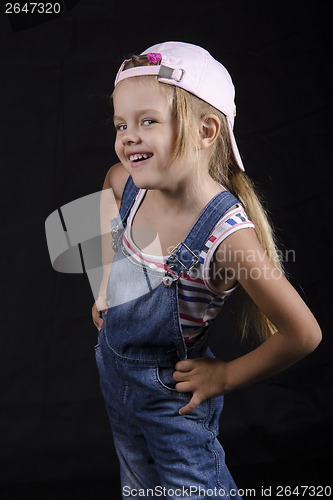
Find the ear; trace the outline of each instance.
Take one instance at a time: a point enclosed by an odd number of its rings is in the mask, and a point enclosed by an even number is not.
[[[213,145],[219,134],[220,130],[220,120],[216,115],[212,114],[207,114],[202,116],[200,120],[199,127],[199,149],[204,149],[209,147]]]

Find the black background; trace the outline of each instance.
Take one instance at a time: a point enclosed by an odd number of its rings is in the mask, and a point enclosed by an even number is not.
[[[49,214],[65,203],[100,190],[108,168],[117,161],[113,148],[113,132],[108,98],[118,66],[126,56],[161,41],[178,40],[202,45],[228,68],[236,87],[237,114],[235,132],[246,169],[263,192],[282,250],[295,249],[296,259],[285,264],[291,281],[316,316],[323,331],[323,341],[314,353],[279,375],[227,396],[221,420],[221,441],[226,451],[227,462],[239,487],[256,489],[259,498],[261,486],[274,488],[278,485],[330,485],[331,432],[332,400],[331,277],[331,154],[330,103],[332,83],[331,48],[331,2],[298,2],[231,0],[169,3],[95,0],[62,3],[63,15],[50,17],[5,14],[3,1],[0,18],[1,124],[1,203],[2,263],[0,419],[0,499],[42,498],[120,499],[118,464],[100,390],[93,349],[97,335],[91,320],[92,293],[85,274],[59,274],[52,269],[46,245],[44,223]],[[239,346],[232,326],[233,300],[214,327],[213,349],[222,359],[230,359],[247,350],[247,344]]]

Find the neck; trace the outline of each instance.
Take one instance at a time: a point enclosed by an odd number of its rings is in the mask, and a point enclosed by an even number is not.
[[[216,182],[208,174],[204,178],[192,179],[187,183],[183,182],[175,183],[171,186],[164,187],[159,189],[150,190],[148,195],[153,202],[165,213],[174,213],[175,215],[181,212],[193,212],[193,210],[197,210],[201,211],[204,207],[216,194],[222,190],[221,186]]]

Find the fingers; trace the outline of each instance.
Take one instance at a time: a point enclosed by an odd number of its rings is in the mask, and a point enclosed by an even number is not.
[[[183,407],[179,410],[179,414],[181,415],[185,415],[191,413],[201,402],[201,400],[194,392],[193,396],[187,405]]]
[[[176,391],[182,393],[186,393],[193,392],[193,388],[191,383],[188,381],[184,381],[177,383],[175,386]]]
[[[194,370],[197,364],[195,359],[189,359],[182,361],[178,362],[175,366],[176,371],[173,374],[173,379],[177,382],[182,382],[190,379],[194,373]]]
[[[92,308],[92,316],[93,322],[97,329],[100,331],[104,324],[104,320],[103,319],[100,315],[100,311],[97,308],[96,304],[95,302]],[[107,313],[107,309],[106,309],[102,311],[105,315]]]
[[[192,397],[189,403],[178,411],[182,415],[187,414],[194,410],[201,402],[209,398],[214,397],[223,393],[223,387],[220,381],[224,379],[223,370],[221,373],[221,365],[223,369],[225,364],[220,361],[217,363],[215,359],[204,356],[200,358],[179,361],[175,366],[176,370],[173,374],[173,378],[176,383],[175,388],[179,393],[192,392]]]
[[[191,379],[191,372],[196,364],[191,362],[194,360],[186,360],[186,362],[177,363],[176,367],[180,370],[173,373],[174,380],[177,381],[175,388],[179,393],[186,393],[193,392],[193,396],[187,405],[178,410],[180,415],[185,415],[190,413],[201,403],[202,399],[198,395],[196,391],[195,385]],[[192,361],[188,364],[187,361]]]
[[[176,363],[175,367],[178,371],[173,372],[173,378],[176,382],[175,389],[179,392],[183,393],[184,392],[192,392],[196,389],[193,383],[193,370],[195,366],[194,360],[187,360]]]
[[[188,360],[179,361],[175,366],[176,370],[180,372],[186,372],[190,371],[194,369],[196,365],[196,360],[194,359],[186,359]]]

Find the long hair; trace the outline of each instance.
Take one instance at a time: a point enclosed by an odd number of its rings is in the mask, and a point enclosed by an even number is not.
[[[221,125],[219,135],[212,148],[209,164],[209,173],[214,180],[228,189],[242,204],[249,218],[255,224],[255,231],[259,241],[271,262],[283,273],[283,268],[275,240],[275,236],[266,211],[263,206],[254,184],[244,171],[238,167],[233,152],[228,129],[226,116],[208,103],[179,87],[158,82],[157,76],[141,76],[136,78],[154,78],[163,92],[167,95],[175,121],[175,145],[172,160],[181,157],[190,144],[195,144],[196,138],[195,130],[196,118],[212,113],[218,117]],[[254,302],[242,287],[238,287],[237,292],[237,322],[244,339],[252,326],[258,340],[262,341],[270,337],[276,331],[275,327]],[[137,66],[154,65],[148,61],[146,56],[134,56],[124,65],[124,70]]]

